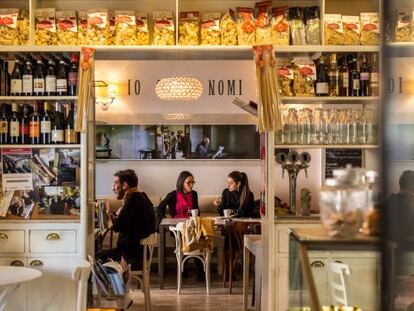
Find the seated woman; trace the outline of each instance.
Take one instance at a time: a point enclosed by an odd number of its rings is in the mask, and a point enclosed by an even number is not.
[[[198,196],[197,192],[192,189],[195,183],[193,175],[187,171],[182,171],[179,175],[176,184],[176,189],[167,194],[167,195],[158,206],[158,216],[160,221],[166,217],[165,210],[168,205],[169,213],[172,218],[188,218],[190,215],[190,211],[195,209],[199,211]],[[204,269],[200,260],[194,259],[197,269],[197,281],[205,281]],[[188,276],[186,267],[183,272],[184,277]]]
[[[244,172],[234,171],[228,175],[228,187],[223,191],[221,199],[214,200],[214,204],[217,208],[219,214],[223,217],[223,210],[227,209],[231,209],[236,217],[245,218],[253,217],[254,205],[254,195],[250,190],[247,176]]]

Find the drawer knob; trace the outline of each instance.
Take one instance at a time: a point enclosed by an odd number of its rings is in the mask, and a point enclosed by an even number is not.
[[[321,268],[325,266],[325,264],[321,261],[315,261],[311,263],[311,267],[316,268]]]
[[[15,260],[11,262],[10,265],[11,266],[20,266],[18,267],[24,266],[24,263],[20,260]]]
[[[39,260],[33,260],[30,264],[30,266],[36,267],[40,267],[43,266],[43,262]]]
[[[0,240],[8,240],[8,238],[7,234],[3,233],[0,233]]]
[[[57,233],[49,233],[46,238],[46,240],[50,241],[54,241],[59,240],[61,239],[60,235]]]

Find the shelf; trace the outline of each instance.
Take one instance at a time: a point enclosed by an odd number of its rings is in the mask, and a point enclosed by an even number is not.
[[[369,102],[376,102],[380,100],[381,99],[377,96],[361,97],[318,97],[314,96],[316,97],[282,97],[282,103],[300,104],[305,103],[332,103],[355,104]]]
[[[386,52],[387,56],[398,57],[413,57],[414,55],[414,42],[390,42],[392,43],[388,43],[384,46],[386,47]]]
[[[0,101],[75,101],[79,98],[76,96],[0,96]]]
[[[282,145],[275,145],[274,148],[281,149],[377,149],[380,147],[377,145],[301,145],[295,144],[291,145],[286,144]]]
[[[253,52],[251,46],[205,46],[201,45],[191,46],[182,46],[178,45],[170,46],[159,46],[150,45],[146,46],[90,46],[96,49],[96,60],[120,60],[124,59],[139,60],[160,60],[164,59],[191,60],[224,60],[228,59],[237,60],[249,60],[253,59]],[[305,45],[301,46],[274,46],[275,53],[299,53],[338,52],[379,52],[379,46],[328,46],[318,45],[312,46]],[[81,47],[77,46],[3,46],[0,52],[13,53],[42,52],[44,53],[73,52],[80,52]]]
[[[79,144],[59,144],[53,145],[55,144],[46,145],[42,144],[36,145],[27,144],[23,145],[11,144],[7,144],[9,145],[0,145],[0,149],[4,148],[15,149],[24,148],[39,149],[43,149],[47,148],[52,149],[58,148],[63,149],[77,149],[81,148],[81,145]]]

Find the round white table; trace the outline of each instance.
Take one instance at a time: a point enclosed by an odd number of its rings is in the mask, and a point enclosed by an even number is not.
[[[32,268],[9,266],[0,266],[0,311],[4,311],[6,307],[7,301],[10,297],[20,285],[21,283],[30,281],[40,277],[43,273],[40,271]]]

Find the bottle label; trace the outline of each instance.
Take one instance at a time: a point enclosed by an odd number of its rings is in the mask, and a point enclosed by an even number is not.
[[[46,76],[46,92],[56,92],[56,76]]]
[[[360,80],[363,81],[368,81],[369,79],[369,73],[367,72],[361,72],[360,75]]]
[[[31,94],[33,91],[33,76],[31,75],[23,75],[23,93],[27,93]]]
[[[0,134],[7,134],[8,132],[8,122],[6,121],[0,121]]]
[[[62,130],[52,130],[52,133],[51,138],[52,142],[63,142],[64,140],[64,131]]]
[[[20,131],[21,135],[25,135],[25,136],[29,135],[29,128],[28,124],[23,125],[22,123],[20,126]]]
[[[77,143],[77,137],[76,132],[72,129],[66,129],[65,132],[65,143],[71,144],[76,143]]]
[[[353,89],[355,90],[359,90],[360,88],[360,80],[358,79],[353,79],[352,84]]]
[[[45,90],[45,82],[43,78],[35,78],[34,81],[34,92],[37,93],[43,93]]]
[[[19,125],[20,125],[18,121],[11,121],[10,124],[10,136],[14,137],[18,137],[20,136]]]
[[[51,133],[51,121],[41,121],[40,130],[41,133]]]
[[[32,137],[40,137],[40,128],[39,121],[31,121],[29,125],[29,136]]]
[[[75,72],[69,72],[68,74],[68,78],[69,86],[76,86],[77,84],[78,74]]]
[[[345,88],[349,88],[349,73],[341,73],[341,77],[342,87]]]
[[[316,93],[319,94],[328,94],[328,83],[324,82],[317,82],[316,87]]]
[[[20,79],[11,79],[11,86],[10,84],[11,89],[11,93],[14,94],[21,94],[22,92],[22,80]]]
[[[67,80],[65,79],[57,79],[57,92],[66,92],[67,90]]]
[[[370,73],[370,78],[369,78],[371,83],[379,82],[379,74],[374,72]]]

